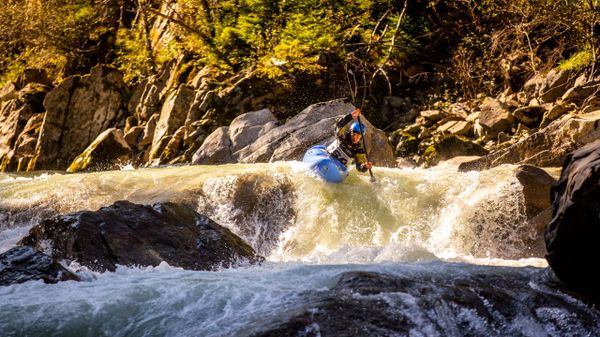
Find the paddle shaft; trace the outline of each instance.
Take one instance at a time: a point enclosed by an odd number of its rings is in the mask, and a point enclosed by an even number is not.
[[[367,162],[370,162],[368,155],[365,139],[365,135],[364,132],[360,118],[360,116],[357,117],[357,118],[359,125],[359,126],[361,133],[361,137],[363,145],[363,147],[365,151],[365,155]],[[374,176],[371,170],[371,168],[368,169],[371,178],[374,178]]]

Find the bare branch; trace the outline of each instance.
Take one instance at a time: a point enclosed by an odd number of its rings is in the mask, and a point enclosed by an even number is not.
[[[394,47],[396,38],[397,38],[398,32],[400,28],[400,25],[407,8],[408,4],[408,0],[405,0],[403,9],[402,10],[398,18],[394,33],[392,37],[391,44],[389,48],[388,53],[385,59],[382,64],[383,65],[384,65],[388,62]]]

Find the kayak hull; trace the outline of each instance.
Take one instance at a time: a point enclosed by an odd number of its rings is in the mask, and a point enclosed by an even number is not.
[[[321,145],[317,145],[310,148],[305,154],[303,158],[303,162],[306,163],[311,171],[324,180],[328,182],[337,183],[344,181],[349,174],[346,167],[339,161],[328,153],[325,146]]]

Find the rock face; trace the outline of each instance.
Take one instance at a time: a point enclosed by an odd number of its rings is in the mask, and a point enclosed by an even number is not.
[[[34,82],[35,77],[29,79],[26,74],[31,77],[38,73],[33,71],[26,71],[19,82],[26,85],[19,90],[17,84],[9,82],[3,90],[5,94],[0,94],[0,171],[5,171],[24,170],[33,154],[39,131],[39,119],[44,117],[43,113],[44,109],[42,103],[46,94],[52,87],[48,85]]]
[[[79,277],[66,269],[53,259],[45,254],[36,251],[30,247],[16,247],[4,253],[0,254],[0,286],[4,286],[21,283],[32,280],[42,280],[46,283],[56,283],[60,281],[73,280],[79,280]]]
[[[306,295],[301,306],[271,314],[279,317],[263,317],[263,322],[276,321],[262,331],[249,334],[254,337],[299,336],[329,336],[344,337],[365,336],[517,336],[526,335],[545,336],[550,331],[587,331],[597,335],[596,311],[581,309],[584,305],[576,301],[566,301],[558,295],[531,286],[532,278],[519,275],[504,267],[501,274],[487,271],[469,272],[467,277],[457,273],[451,279],[425,272],[413,277],[371,272],[347,272],[342,274],[338,282],[332,289]],[[557,320],[555,316],[566,313],[578,312],[572,320]],[[527,321],[525,328],[522,322],[525,316]]]
[[[91,69],[91,74],[82,77],[76,76],[66,79],[57,87],[47,94],[44,103],[46,114],[41,129],[35,156],[29,165],[29,169],[54,169],[65,170],[71,161],[79,154],[103,131],[115,125],[120,118],[124,119],[127,89],[120,72],[115,69],[103,66],[97,66]]]
[[[526,164],[538,166],[561,166],[566,158],[567,153],[576,149],[583,145],[600,138],[600,111],[579,115],[566,115],[552,123],[547,127],[539,131],[509,147],[473,161],[464,163],[459,166],[459,170],[464,171],[485,169],[507,163],[514,164]]]
[[[595,141],[568,155],[558,183],[552,190],[553,219],[549,225],[545,234],[546,245],[548,253],[546,257],[550,266],[557,276],[568,285],[589,295],[597,302],[600,300],[600,291],[598,284],[597,270],[600,266],[600,246],[597,241],[600,236],[600,141]]]
[[[52,246],[52,257],[76,261],[96,271],[114,271],[117,265],[157,266],[161,261],[166,261],[169,265],[195,270],[212,270],[222,267],[229,267],[245,261],[258,262],[261,258],[256,256],[253,249],[228,230],[186,206],[172,203],[159,203],[152,205],[140,205],[125,201],[119,201],[111,206],[102,208],[96,212],[84,211],[48,219],[33,227],[21,243],[39,248],[50,242]]]

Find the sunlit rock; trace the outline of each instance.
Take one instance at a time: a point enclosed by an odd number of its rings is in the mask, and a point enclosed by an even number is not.
[[[120,118],[124,120],[125,114],[124,105],[128,90],[119,71],[105,66],[97,66],[91,69],[90,75],[69,77],[47,94],[43,104],[46,109],[46,116],[41,127],[40,135],[36,150],[36,155],[30,164],[29,169],[66,169],[76,156],[83,152],[92,141],[105,130],[115,125]]]
[[[162,151],[158,147],[162,142],[163,138],[173,136],[175,132],[185,124],[188,112],[193,101],[195,93],[193,89],[189,86],[181,85],[178,90],[171,93],[167,98],[165,103],[162,108],[159,119],[157,122],[153,137],[151,155],[150,159],[160,158],[162,155]]]
[[[490,98],[486,98],[480,107],[481,111],[479,118],[479,124],[484,127],[485,132],[492,137],[500,132],[509,130],[514,122],[514,117],[506,105],[495,99]]]
[[[83,153],[76,157],[67,170],[67,172],[89,171],[98,170],[117,169],[119,165],[123,165],[131,161],[131,149],[123,137],[122,131],[114,128],[109,128],[102,133],[87,147]]]
[[[204,141],[202,145],[197,152],[193,155],[192,163],[197,164],[216,164],[233,163],[236,161],[232,158],[231,149],[231,140],[229,134],[229,127],[224,126],[219,128],[209,135]]]
[[[459,170],[463,171],[488,169],[503,164],[526,164],[543,167],[553,167],[562,166],[568,152],[572,151],[588,143],[600,138],[600,111],[581,115],[565,115],[561,118],[553,122],[545,128],[520,141],[515,144],[473,161],[461,164]]]

